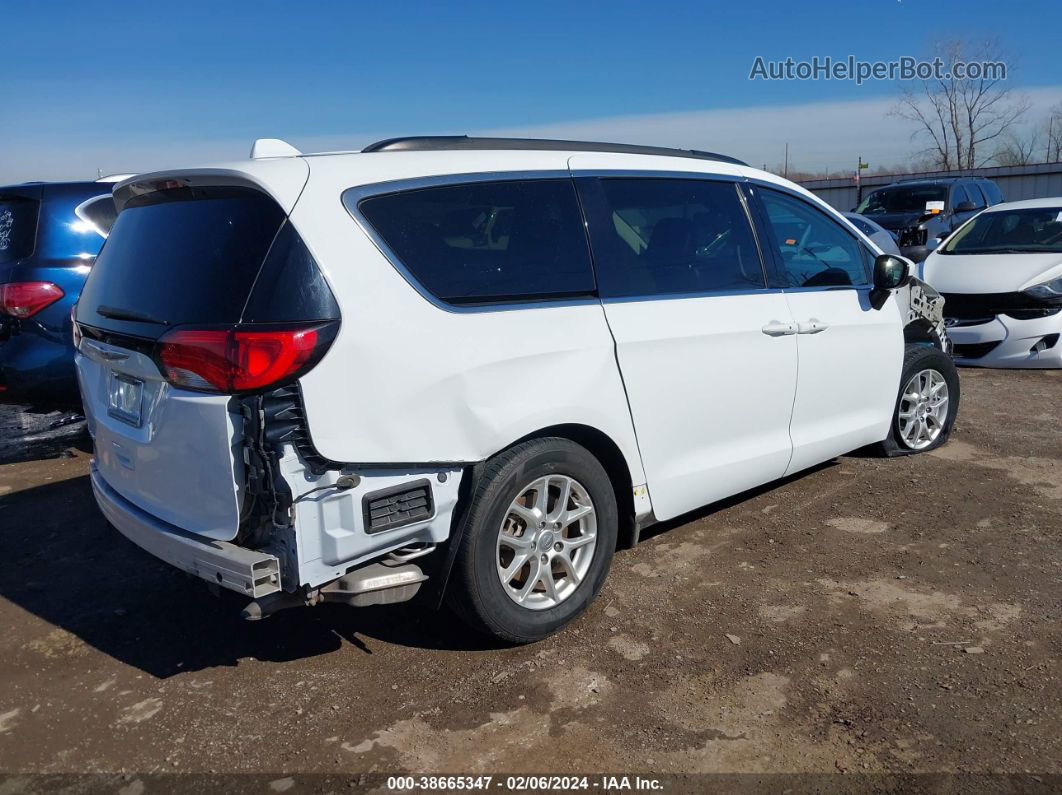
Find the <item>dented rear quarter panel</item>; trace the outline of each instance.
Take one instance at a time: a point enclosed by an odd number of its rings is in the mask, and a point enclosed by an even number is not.
[[[319,453],[335,461],[379,464],[481,461],[541,429],[560,424],[581,424],[610,436],[625,457],[634,484],[644,483],[632,422],[615,357],[614,344],[599,301],[530,305],[526,308],[452,311],[434,305],[409,284],[352,218],[342,204],[342,192],[353,186],[404,177],[401,166],[408,163],[409,176],[454,172],[445,159],[403,156],[397,171],[394,152],[386,160],[386,172],[375,175],[373,155],[352,155],[351,165],[310,159],[312,176],[291,217],[336,295],[342,314],[341,330],[325,358],[301,382],[310,434]],[[497,158],[499,171],[566,168],[566,155],[556,152],[506,153]],[[514,163],[513,154],[522,155],[526,163]]]

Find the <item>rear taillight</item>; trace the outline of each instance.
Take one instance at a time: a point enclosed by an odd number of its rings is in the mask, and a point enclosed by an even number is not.
[[[64,293],[57,285],[49,282],[14,282],[0,285],[0,312],[22,319],[30,317],[63,297]]]
[[[180,328],[166,334],[158,341],[157,356],[163,374],[173,385],[194,390],[227,393],[258,391],[289,383],[307,371],[320,360],[334,338],[338,323],[331,323],[268,328],[240,327],[221,330]]]

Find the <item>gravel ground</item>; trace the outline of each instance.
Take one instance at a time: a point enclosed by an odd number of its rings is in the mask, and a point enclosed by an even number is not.
[[[557,637],[523,648],[502,648],[470,634],[447,613],[422,613],[407,606],[358,610],[331,605],[285,612],[253,625],[237,618],[238,602],[211,597],[202,585],[156,562],[111,530],[94,506],[87,481],[88,454],[76,448],[61,457],[0,465],[0,770],[10,773],[225,771],[350,773],[578,771],[663,772],[1033,773],[1062,773],[1062,624],[1062,373],[963,370],[960,419],[951,443],[933,454],[893,460],[851,456],[656,529],[637,549],[617,554],[609,581],[589,613]]]

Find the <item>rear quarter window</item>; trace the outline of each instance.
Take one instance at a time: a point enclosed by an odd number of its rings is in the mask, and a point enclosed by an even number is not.
[[[434,297],[450,304],[467,304],[556,299],[594,294],[595,282],[586,237],[573,184],[569,179],[480,182],[424,188],[363,199],[356,207],[416,281]]]
[[[75,209],[75,214],[84,222],[90,224],[104,239],[108,236],[117,218],[117,210],[111,193],[87,199]]]
[[[0,263],[12,262],[29,256],[33,253],[36,236],[39,202],[32,199],[21,197],[0,197]]]
[[[982,208],[989,204],[977,183],[968,183],[967,188],[971,200],[978,208]]]
[[[994,182],[987,180],[983,182],[979,183],[980,187],[991,205],[1002,203],[1003,199],[1001,192]]]

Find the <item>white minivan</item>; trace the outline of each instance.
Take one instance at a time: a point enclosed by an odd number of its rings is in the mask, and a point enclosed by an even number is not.
[[[140,547],[189,573],[249,597],[245,615],[256,619],[283,607],[333,601],[356,605],[446,600],[474,627],[516,643],[545,638],[583,611],[602,586],[615,548],[634,544],[645,527],[876,442],[891,455],[928,450],[945,443],[957,412],[960,389],[942,328],[940,296],[908,275],[910,262],[881,253],[839,214],[798,186],[730,158],[703,152],[581,142],[458,137],[390,139],[359,152],[302,155],[281,141],[259,141],[247,162],[137,176],[114,187],[118,220],[82,292],[74,317],[78,372],[95,449],[91,480],[100,508],[117,529]]]

